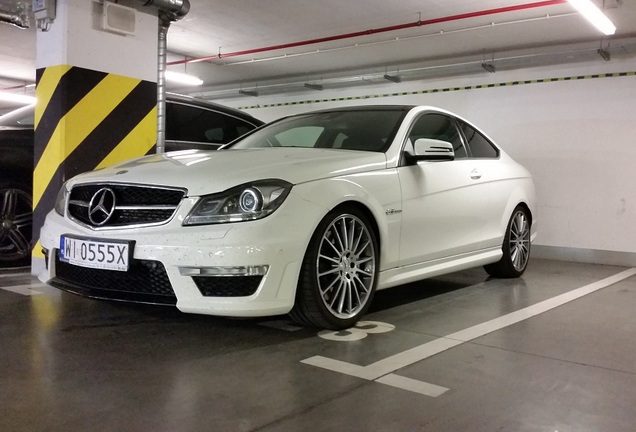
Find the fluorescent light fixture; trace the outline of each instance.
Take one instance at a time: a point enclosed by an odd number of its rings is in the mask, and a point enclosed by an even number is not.
[[[241,90],[243,89],[239,90],[239,94],[247,96],[256,97],[260,96],[258,95],[260,94],[256,91],[246,90]]]
[[[36,103],[36,97],[28,95],[18,93],[14,93],[2,91],[0,91],[0,101],[5,102],[21,104],[27,105]]]
[[[496,71],[494,64],[485,62],[484,61],[481,65],[483,69],[484,69],[490,73],[495,73]]]
[[[305,87],[312,90],[321,91],[324,89],[323,85],[317,84],[305,83],[304,86]]]
[[[387,80],[394,83],[400,83],[401,81],[401,77],[398,75],[394,75],[384,74],[383,78],[386,80]]]
[[[590,0],[568,0],[569,3],[585,18],[605,35],[614,35],[616,28],[609,18]]]
[[[166,80],[175,83],[194,86],[202,85],[203,80],[195,76],[188,74],[171,71],[166,71],[165,74]]]
[[[606,61],[610,61],[611,59],[611,54],[606,50],[601,48],[597,50],[597,53]]]

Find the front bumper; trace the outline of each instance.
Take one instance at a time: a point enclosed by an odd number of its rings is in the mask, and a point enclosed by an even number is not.
[[[310,238],[325,210],[291,194],[281,208],[271,215],[261,220],[240,223],[185,227],[181,225],[184,216],[189,212],[191,205],[182,206],[173,219],[165,225],[152,227],[94,230],[77,224],[52,211],[47,217],[41,232],[41,244],[48,253],[46,270],[39,275],[40,280],[64,290],[91,297],[125,301],[174,305],[183,312],[228,316],[264,316],[288,313],[293,306],[300,267]],[[65,234],[105,240],[125,240],[134,242],[131,266],[127,272],[83,268],[59,261],[60,236]]]

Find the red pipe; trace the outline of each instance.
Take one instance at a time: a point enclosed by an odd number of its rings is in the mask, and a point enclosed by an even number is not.
[[[8,91],[13,90],[22,89],[26,88],[29,84],[21,84],[23,85],[9,86],[11,87],[0,88],[0,91]]]
[[[277,50],[339,40],[352,38],[374,34],[394,31],[434,24],[503,13],[552,6],[562,4],[567,2],[567,0],[548,0],[536,2],[467,13],[403,24],[338,35],[289,43],[247,50],[196,58],[168,62],[167,65],[175,65],[207,61],[224,58],[240,56]]]

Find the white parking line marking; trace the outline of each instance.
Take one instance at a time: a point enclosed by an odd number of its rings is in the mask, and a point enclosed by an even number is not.
[[[43,288],[47,286],[40,283],[31,283],[33,284],[20,285],[8,286],[4,287],[0,287],[0,289],[11,292],[23,295],[31,296],[32,295],[40,295],[45,293],[43,293],[33,289],[36,288]]]
[[[432,397],[439,397],[450,389],[421,381],[399,376],[395,374],[390,374],[376,380],[377,382],[424,395]]]
[[[320,356],[315,356],[307,359],[301,360],[301,362],[310,365],[337,372],[356,377],[369,380],[374,380],[379,377],[374,376],[374,373],[365,367],[342,361]]]
[[[342,342],[348,342],[360,340],[365,338],[370,334],[378,334],[392,331],[396,328],[392,324],[374,321],[359,321],[355,326],[348,329],[336,331],[324,330],[319,332],[318,336],[324,339]]]
[[[321,338],[328,340],[336,341],[341,342],[346,342],[357,341],[365,338],[369,335],[366,332],[357,330],[355,327],[349,329],[337,331],[326,330],[320,331],[317,335]]]
[[[367,366],[361,366],[321,356],[316,356],[300,361],[303,363],[345,374],[369,380],[375,380],[379,382],[387,381],[385,377],[400,369],[467,342],[530,318],[612,285],[630,277],[636,275],[636,268],[632,268],[607,278],[549,299],[536,304],[500,317],[451,334],[378,361]],[[411,381],[416,381],[401,377],[388,379],[388,384],[400,388],[400,383],[404,384],[403,388],[412,392],[415,387]]]

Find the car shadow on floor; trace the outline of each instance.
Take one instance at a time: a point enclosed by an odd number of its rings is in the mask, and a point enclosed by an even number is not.
[[[459,290],[487,281],[489,277],[483,269],[479,268],[475,268],[447,275],[406,284],[376,292],[374,299],[369,309],[368,313],[378,312],[428,299],[451,292]]]
[[[164,331],[204,335],[212,331],[235,334],[245,332],[250,333],[256,330],[260,332],[265,328],[278,328],[280,333],[292,333],[301,338],[314,334],[316,329],[304,328],[295,325],[287,315],[250,318],[236,318],[182,313],[176,307],[156,305],[128,303],[88,298],[60,291],[59,298],[55,303],[57,329],[64,333],[91,329],[101,329],[127,333],[135,332],[134,328],[143,328],[153,334],[152,327],[160,328]],[[485,282],[489,277],[482,268],[477,268],[399,286],[377,292],[367,313],[369,314],[416,303]]]

